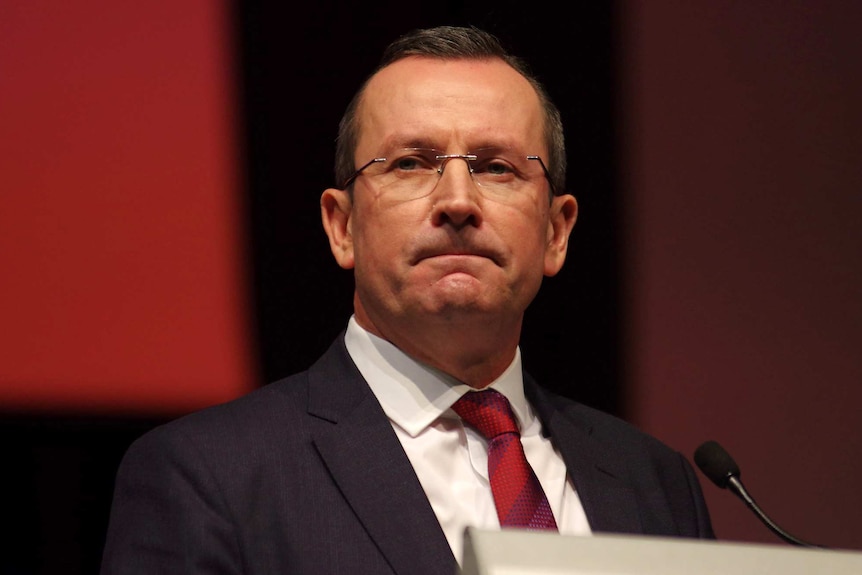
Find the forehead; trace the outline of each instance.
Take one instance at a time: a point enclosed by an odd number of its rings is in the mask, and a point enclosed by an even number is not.
[[[490,146],[504,146],[530,150],[524,153],[543,153],[543,116],[538,96],[528,81],[500,59],[467,59],[445,60],[414,56],[397,61],[377,73],[367,85],[358,113],[360,130],[357,151],[359,156],[374,155],[386,148],[413,145],[433,147],[454,153]]]

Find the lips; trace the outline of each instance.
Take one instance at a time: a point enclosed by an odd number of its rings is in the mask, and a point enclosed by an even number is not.
[[[497,265],[500,265],[501,259],[499,252],[495,250],[484,247],[476,246],[457,246],[448,245],[444,246],[429,246],[419,250],[418,251],[413,261],[414,265],[424,260],[438,257],[457,256],[463,256],[480,257],[488,259]]]

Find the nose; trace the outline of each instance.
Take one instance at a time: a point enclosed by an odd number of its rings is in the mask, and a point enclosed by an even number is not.
[[[469,226],[478,227],[482,221],[482,206],[481,195],[472,177],[470,161],[476,156],[462,155],[449,155],[441,158],[440,173],[439,180],[431,196],[433,201],[432,222],[437,226],[448,225],[458,228]]]

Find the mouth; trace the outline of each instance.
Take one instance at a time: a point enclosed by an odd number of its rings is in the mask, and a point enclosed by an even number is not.
[[[490,250],[470,248],[466,249],[451,248],[445,249],[432,249],[421,251],[415,259],[414,265],[426,260],[438,259],[439,260],[450,260],[454,261],[461,260],[468,261],[474,259],[488,259],[496,265],[500,265],[498,254]]]

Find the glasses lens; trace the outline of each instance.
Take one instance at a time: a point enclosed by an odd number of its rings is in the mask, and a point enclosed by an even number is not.
[[[430,193],[434,188],[439,177],[438,170],[439,161],[435,159],[441,152],[431,149],[408,148],[395,150],[387,154],[385,160],[369,167],[365,172],[372,180],[381,193],[405,199],[412,199],[422,197]]]
[[[483,149],[475,152],[476,160],[472,162],[474,180],[486,193],[504,197],[509,197],[523,192],[532,186],[541,185],[545,177],[544,170],[539,162],[530,160],[527,155],[507,149]]]

